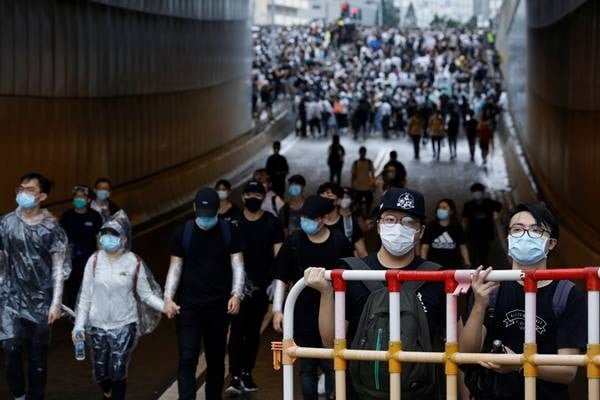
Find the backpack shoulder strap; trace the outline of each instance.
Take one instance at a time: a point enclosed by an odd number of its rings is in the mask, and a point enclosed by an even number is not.
[[[231,226],[228,221],[226,221],[220,218],[219,221],[220,229],[226,245],[227,249],[229,250],[231,246],[232,237]]]
[[[566,307],[567,301],[571,290],[575,285],[572,281],[566,280],[559,280],[553,296],[552,305],[554,314],[557,319],[560,319]]]
[[[370,266],[366,263],[359,257],[348,257],[338,260],[338,266],[342,267],[346,267],[351,270],[371,270]],[[370,292],[374,292],[380,289],[385,287],[384,283],[380,281],[366,280],[362,282],[367,288]]]
[[[347,239],[352,243],[353,235],[353,226],[352,215],[350,214],[351,215],[342,216],[343,220],[344,232]]]
[[[186,254],[190,251],[194,225],[193,227],[194,221],[190,220],[185,223],[183,232],[183,236],[182,243],[184,251]]]
[[[98,252],[95,252],[93,255],[93,262],[92,266],[93,270],[93,276],[95,276],[95,273],[97,268],[98,256]]]

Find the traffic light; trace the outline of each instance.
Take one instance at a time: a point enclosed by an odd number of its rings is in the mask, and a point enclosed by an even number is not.
[[[349,5],[347,2],[343,2],[342,4],[341,2],[341,18],[348,18],[349,16]]]
[[[360,18],[360,9],[357,7],[352,7],[351,10],[351,18],[355,20],[361,19]]]

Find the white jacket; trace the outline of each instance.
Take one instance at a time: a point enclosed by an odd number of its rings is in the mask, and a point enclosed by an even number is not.
[[[137,301],[133,293],[135,272],[139,260],[134,253],[127,251],[112,263],[103,249],[97,253],[97,264],[94,272],[94,255],[89,259],[86,265],[78,303],[75,325],[75,330],[82,330],[87,326],[97,327],[105,330],[118,328],[128,324],[138,322],[138,316]],[[137,294],[141,300],[157,311],[162,311],[164,307],[164,301],[153,293],[148,283],[143,263],[140,259],[137,287]]]

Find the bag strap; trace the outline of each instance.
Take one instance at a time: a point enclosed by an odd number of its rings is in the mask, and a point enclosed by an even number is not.
[[[357,257],[347,257],[339,260],[337,265],[342,267],[346,266],[348,269],[355,270],[371,270],[370,266],[364,262],[361,258]],[[362,282],[367,288],[370,292],[374,292],[387,286],[381,281],[364,280]]]
[[[572,281],[566,280],[559,280],[553,296],[552,305],[553,311],[555,316],[557,320],[561,317],[565,310],[568,298],[571,290],[575,285]]]
[[[141,266],[141,258],[136,254],[135,256],[137,261],[135,271],[134,273],[133,290],[134,295],[138,294],[137,293],[137,287],[139,275],[139,273]]]
[[[193,231],[193,227],[194,221],[190,220],[185,223],[183,234],[182,245],[183,245],[184,253],[187,255],[191,246],[192,237]]]
[[[353,225],[352,214],[348,215],[342,216],[343,220],[344,232],[347,239],[352,243],[353,235]]]
[[[92,263],[93,269],[93,275],[95,278],[96,267],[97,269],[98,256],[98,252],[95,252],[93,256],[93,265]]]

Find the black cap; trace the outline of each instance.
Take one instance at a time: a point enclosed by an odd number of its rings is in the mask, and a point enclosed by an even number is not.
[[[199,190],[196,195],[194,202],[196,209],[196,216],[201,217],[213,217],[217,215],[219,207],[220,200],[218,195],[216,191],[211,188],[206,187]]]
[[[423,220],[426,218],[425,211],[425,203],[423,195],[419,192],[411,189],[391,187],[384,195],[379,206],[379,215],[381,215],[385,210],[392,210],[401,211],[419,218]]]
[[[311,195],[305,200],[301,210],[301,215],[311,219],[315,219],[320,218],[328,214],[334,210],[333,201],[316,195]]]
[[[288,179],[288,183],[291,184],[298,184],[304,187],[305,185],[306,187],[306,182],[305,178],[301,175],[297,174],[292,176]]]
[[[256,180],[252,179],[247,182],[244,187],[243,192],[244,193],[258,193],[264,195],[266,192],[263,184]]]

